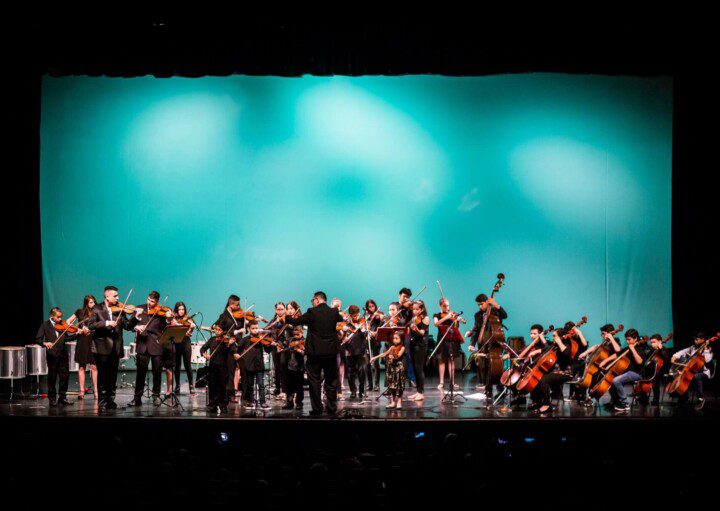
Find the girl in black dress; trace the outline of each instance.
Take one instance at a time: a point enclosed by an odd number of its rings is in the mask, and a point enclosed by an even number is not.
[[[92,333],[84,323],[80,328],[76,340],[76,348],[74,360],[79,366],[78,372],[79,388],[78,399],[83,399],[85,392],[85,371],[90,368],[93,385],[93,393],[96,400],[98,395],[97,388],[98,375],[92,351]],[[68,320],[68,324],[77,319],[78,323],[85,321],[90,317],[97,302],[93,295],[85,295],[83,303],[83,307],[79,309]]]
[[[186,373],[188,382],[190,395],[195,395],[195,389],[193,383],[193,371],[191,363],[192,347],[191,340],[191,336],[196,326],[193,320],[189,317],[187,308],[184,302],[180,301],[175,304],[170,324],[174,326],[188,326],[189,329],[185,335],[183,342],[172,346],[174,355],[174,378],[175,394],[180,395],[180,381],[181,369],[183,365]]]
[[[410,334],[410,359],[413,366],[416,382],[417,393],[409,397],[410,400],[420,401],[424,399],[424,382],[425,378],[424,369],[427,356],[428,342],[429,319],[425,305],[422,300],[416,300],[412,305],[413,316],[409,324]]]
[[[437,342],[443,341],[439,349],[439,372],[440,382],[437,388],[442,390],[444,386],[445,367],[447,366],[450,383],[455,389],[460,387],[454,383],[454,374],[455,368],[454,359],[460,354],[459,342],[457,341],[453,331],[447,331],[450,328],[456,329],[455,316],[450,309],[450,302],[446,297],[439,300],[440,312],[434,315],[434,325],[438,327],[438,333]]]

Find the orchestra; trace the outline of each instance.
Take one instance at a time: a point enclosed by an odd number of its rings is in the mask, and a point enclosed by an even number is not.
[[[106,286],[99,304],[91,294],[85,296],[82,306],[65,322],[60,307],[53,307],[37,333],[36,344],[45,348],[48,368],[48,395],[50,406],[67,405],[69,362],[65,342],[76,341],[74,360],[80,368],[78,400],[85,395],[85,369],[92,370],[93,392],[101,412],[117,408],[115,401],[119,360],[124,356],[123,331],[132,332],[136,370],[133,399],[125,406],[142,406],[148,369],[151,373],[152,405],[159,406],[163,371],[168,371],[167,393],[180,394],[181,368],[185,372],[190,396],[196,395],[191,357],[194,351],[193,335],[204,338],[198,351],[207,368],[202,378],[207,386],[207,411],[225,415],[240,386],[242,409],[269,410],[267,384],[274,398],[284,402],[282,410],[303,410],[304,382],[308,381],[312,416],[337,413],[345,375],[348,380],[350,401],[365,400],[370,392],[383,392],[389,409],[402,409],[405,388],[414,384],[415,392],[407,398],[421,406],[426,397],[425,376],[431,361],[438,365],[440,393],[446,392],[446,373],[450,392],[458,391],[455,362],[459,356],[467,368],[475,364],[478,398],[486,401],[488,407],[498,405],[533,412],[540,416],[552,415],[559,401],[574,402],[584,407],[596,407],[602,398],[614,413],[626,413],[634,402],[641,406],[659,405],[664,395],[677,399],[681,406],[688,406],[690,390],[695,394],[698,409],[705,403],[704,389],[711,374],[708,366],[713,358],[713,344],[720,334],[711,337],[699,332],[690,347],[672,353],[665,345],[673,334],[643,336],[635,329],[609,323],[601,326],[599,341],[592,345],[581,328],[589,320],[565,321],[562,329],[535,323],[529,329],[530,343],[512,347],[505,342],[506,311],[495,298],[506,277],[500,273],[490,296],[480,292],[475,299],[478,308],[472,327],[462,335],[463,312],[453,311],[438,282],[441,297],[432,319],[437,330],[435,338],[430,333],[430,310],[408,287],[402,287],[384,314],[374,299],[367,299],[362,307],[352,304],[343,310],[340,298],[334,298],[328,306],[326,293],[319,291],[312,296],[312,306],[304,312],[296,300],[277,301],[270,322],[249,308],[242,309],[238,294],[231,294],[217,320],[209,327],[198,324],[183,301],[177,301],[172,309],[165,306],[158,291],[149,292],[143,304],[129,305],[132,289],[121,303],[116,286]],[[183,337],[162,345],[163,332],[169,327],[187,327]],[[461,346],[470,337],[467,357]],[[385,367],[384,389],[381,385],[381,365]],[[624,347],[616,336],[624,331]],[[566,384],[570,395],[563,395]],[[212,334],[206,341],[204,331]]]

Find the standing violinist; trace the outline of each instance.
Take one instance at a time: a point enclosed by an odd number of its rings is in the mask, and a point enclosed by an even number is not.
[[[344,337],[341,342],[341,349],[345,349],[348,369],[348,380],[351,394],[349,398],[354,399],[357,397],[361,400],[365,397],[365,387],[367,378],[368,352],[367,339],[364,318],[360,318],[360,308],[356,305],[350,305],[348,309],[347,325],[343,327]]]
[[[409,324],[410,346],[410,359],[413,366],[416,383],[417,392],[409,397],[410,400],[419,401],[424,400],[424,390],[425,374],[424,370],[427,357],[428,343],[429,319],[426,307],[423,300],[418,299],[413,304],[413,316]]]
[[[270,335],[261,333],[257,319],[247,323],[249,334],[237,342],[238,362],[243,370],[243,406],[250,408],[258,406],[265,411],[270,408],[266,401],[264,377],[265,367],[263,357],[263,351],[269,353],[276,348],[270,341]],[[257,402],[254,395],[255,385],[257,385]],[[263,344],[264,339],[268,344]]]
[[[152,396],[154,405],[159,407],[162,381],[162,374],[167,357],[160,343],[160,339],[167,323],[164,313],[162,315],[158,314],[160,293],[156,291],[151,291],[146,300],[146,304],[135,306],[135,312],[130,321],[132,329],[136,332],[137,354],[136,358],[137,364],[134,398],[126,405],[130,407],[141,406],[147,372],[150,364],[152,368]]]
[[[231,294],[227,300],[225,308],[214,324],[219,326],[223,331],[231,336],[238,338],[246,333],[245,322],[243,317],[241,317],[242,310],[240,306],[240,299],[236,294]],[[238,365],[232,357],[227,358],[228,367],[227,376],[228,374],[227,391],[231,401],[236,402],[235,396],[237,392],[241,372]]]
[[[368,327],[368,334],[370,338],[370,357],[374,357],[375,355],[379,354],[381,350],[380,343],[377,339],[376,333],[378,328],[383,324],[385,317],[383,313],[379,311],[376,302],[372,299],[368,299],[365,304],[365,312],[364,316]],[[380,363],[378,359],[370,363],[369,361],[368,376],[369,383],[368,385],[369,391],[377,391],[380,387]]]
[[[286,378],[288,357],[288,353],[284,351],[275,350],[271,352],[273,366],[274,386],[273,395],[279,399],[286,399],[287,392],[286,385]],[[292,329],[287,327],[284,322],[284,318],[287,312],[284,301],[275,303],[275,314],[270,323],[269,328],[272,337],[279,345],[284,349],[292,336]]]
[[[59,404],[65,405],[73,405],[66,399],[69,377],[69,360],[65,345],[69,335],[71,339],[74,335],[57,329],[56,325],[62,326],[62,312],[60,308],[54,307],[50,310],[49,319],[41,324],[36,335],[36,344],[43,345],[46,349],[46,360],[48,368],[48,397],[51,408]],[[56,385],[59,378],[59,392]]]
[[[78,370],[79,390],[78,399],[83,400],[85,392],[85,385],[86,369],[90,369],[93,386],[93,393],[96,400],[98,397],[98,382],[97,369],[95,365],[92,350],[92,336],[90,330],[86,324],[90,318],[93,310],[97,302],[93,295],[85,295],[83,302],[83,307],[75,312],[67,321],[71,323],[76,319],[78,320],[79,330],[76,339],[75,361],[78,365]]]
[[[338,356],[338,373],[339,377],[338,396],[339,401],[344,399],[342,394],[345,389],[344,383],[347,364],[347,356],[346,351],[341,344]],[[343,322],[347,321],[347,314],[342,309],[342,301],[336,297],[331,300],[330,304],[331,308],[337,309],[342,317]],[[341,330],[338,330],[337,335],[340,342],[344,339],[345,332]]]
[[[282,409],[292,409],[294,405],[297,410],[303,409],[305,360],[304,359],[304,330],[302,326],[292,327],[292,337],[288,344],[287,351],[288,362],[286,375],[287,389],[286,403]]]
[[[402,324],[405,325],[409,323],[412,317],[412,308],[413,302],[409,299],[412,294],[411,288],[403,287],[398,293],[398,302],[399,314],[402,319]]]
[[[190,395],[195,395],[195,389],[193,383],[193,371],[191,362],[192,356],[192,350],[191,337],[196,325],[191,317],[189,316],[187,308],[184,302],[178,300],[173,309],[173,313],[169,323],[173,326],[186,326],[188,329],[181,343],[174,344],[174,364],[175,394],[180,395],[180,381],[181,369],[183,365],[186,372]]]
[[[98,370],[99,400],[99,411],[117,408],[115,397],[119,361],[123,354],[123,330],[133,330],[130,322],[125,314],[128,310],[127,305],[118,303],[118,289],[114,286],[105,286],[103,303],[93,309],[91,318],[87,324],[92,333],[93,349],[93,354]]]
[[[661,386],[663,382],[663,376],[667,374],[671,357],[670,351],[664,347],[663,339],[661,335],[656,333],[650,337],[651,351],[646,358],[642,370],[642,374],[643,380],[652,380],[652,392],[653,396],[652,403],[653,406],[658,406],[660,402]],[[641,405],[646,405],[650,404],[649,394],[642,392],[638,392],[638,400]]]
[[[711,348],[707,345],[703,346],[707,338],[705,333],[700,332],[695,336],[694,345],[676,352],[671,358],[672,362],[689,359],[697,354],[698,350],[702,350],[702,355],[705,361],[705,364],[702,371],[695,374],[691,382],[690,387],[695,389],[698,402],[697,408],[702,408],[705,402],[704,393],[704,386],[709,381],[711,373],[707,365],[713,360],[713,353]],[[679,399],[679,404],[685,406],[688,402],[688,392],[685,392]]]
[[[630,409],[624,388],[625,384],[632,384],[642,379],[641,373],[647,354],[644,348],[639,341],[639,332],[635,329],[627,329],[625,336],[627,346],[618,353],[611,355],[600,363],[601,369],[607,369],[611,363],[620,357],[628,357],[629,365],[625,372],[614,377],[612,384],[609,390],[615,412],[625,412]]]
[[[235,338],[225,334],[225,332],[217,323],[211,326],[214,335],[200,348],[200,352],[208,362],[208,394],[209,402],[207,406],[208,411],[215,412],[219,409],[220,413],[227,413],[228,400],[227,385],[229,364],[228,359],[236,360],[239,356],[236,349]]]
[[[442,390],[444,386],[445,369],[447,365],[450,384],[454,389],[458,389],[459,385],[455,384],[455,359],[460,353],[460,343],[457,339],[456,333],[457,329],[457,325],[459,321],[465,321],[450,310],[450,303],[448,298],[442,298],[439,300],[440,312],[433,315],[434,324],[438,329],[437,338],[437,342],[443,341],[438,352],[439,357],[438,361],[440,382],[437,388]]]
[[[562,337],[568,333],[563,329],[558,329],[553,332],[553,345],[549,349],[555,349],[557,357],[557,361],[551,371],[542,376],[537,385],[531,393],[533,404],[530,409],[535,410],[541,415],[546,415],[552,413],[553,409],[552,404],[552,399],[561,395],[563,384],[572,378],[571,367],[572,360],[571,353],[571,348],[567,340]]]
[[[478,306],[478,310],[474,316],[474,325],[472,329],[466,333],[466,337],[470,337],[471,341],[468,349],[473,353],[479,349],[485,354],[489,355],[490,351],[494,346],[489,345],[486,339],[479,339],[482,328],[483,322],[486,322],[486,327],[483,335],[488,338],[492,335],[490,325],[496,322],[502,329],[502,321],[507,318],[507,313],[497,302],[494,297],[489,297],[482,293],[477,296],[475,300]],[[477,378],[476,390],[485,386],[485,393],[488,401],[492,401],[493,395],[493,391],[491,379],[491,365],[487,359],[484,364],[478,364],[476,358]],[[495,343],[494,339],[489,343]]]

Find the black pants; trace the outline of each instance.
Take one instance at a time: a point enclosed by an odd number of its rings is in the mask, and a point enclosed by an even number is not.
[[[562,387],[563,383],[572,379],[572,375],[558,372],[552,372],[543,376],[531,394],[533,402],[540,404],[542,406],[550,405],[553,397],[558,397],[562,392]]]
[[[288,370],[286,374],[286,383],[287,387],[286,394],[286,401],[290,403],[294,400],[296,406],[302,405],[303,401],[304,393],[303,385],[304,381],[304,371],[294,371]]]
[[[411,356],[416,384],[417,393],[424,393],[424,389],[425,375],[424,370],[427,357],[427,350],[428,346],[427,342],[422,342],[411,345]]]
[[[193,377],[191,361],[192,347],[189,339],[187,337],[183,342],[174,346],[175,349],[174,354],[174,380],[175,378],[174,386],[177,392],[179,392],[180,386],[181,365],[184,365],[189,386],[193,387]]]
[[[280,353],[276,351],[271,352],[274,374],[274,394],[277,395],[281,392],[286,392],[286,382],[287,362],[287,358],[284,353]]]
[[[308,355],[306,366],[308,375],[311,404],[313,411],[322,412],[322,402],[321,385],[324,376],[324,385],[327,401],[327,409],[330,414],[336,414],[337,408],[338,370],[337,355]]]
[[[226,389],[228,368],[227,364],[223,363],[219,364],[210,364],[207,381],[208,385],[209,404],[212,406],[227,406],[228,402],[228,397]]]
[[[150,362],[152,362],[152,393],[153,397],[159,396],[161,390],[162,374],[162,355],[150,355],[146,353],[144,354],[138,354],[136,358],[137,369],[135,387],[135,399],[137,400],[141,398],[143,394],[145,386],[145,380]]]
[[[588,389],[581,387],[578,385],[571,385],[571,396],[578,401],[582,401],[586,400],[587,396]],[[581,377],[583,375],[586,365],[584,360],[577,360],[572,364],[571,369],[573,376]]]
[[[94,354],[95,362],[98,370],[99,404],[106,404],[110,402],[114,402],[115,396],[117,377],[119,362],[118,354],[112,353],[107,355]]]
[[[258,391],[258,402],[261,404],[266,402],[265,394],[264,371],[257,371],[243,370],[242,389],[242,400],[248,403],[255,401],[255,386],[257,383]]]
[[[348,373],[348,381],[351,394],[357,394],[359,389],[359,395],[364,395],[366,386],[368,358],[364,353],[360,355],[347,355]]]
[[[66,352],[63,347],[59,355],[53,355],[49,350],[47,353],[48,377],[48,397],[52,400],[59,394],[60,399],[66,398],[69,379],[69,360]],[[59,393],[56,388],[56,384],[59,378]]]

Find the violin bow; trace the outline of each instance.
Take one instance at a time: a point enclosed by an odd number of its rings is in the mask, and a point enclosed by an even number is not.
[[[49,349],[54,349],[54,348],[57,344],[67,333],[69,327],[73,325],[75,322],[77,318],[72,321],[72,322],[68,324],[68,328],[66,328],[57,338],[52,344],[52,347]],[[78,327],[90,319],[90,317],[88,317],[78,323]]]
[[[445,339],[447,335],[453,328],[457,328],[456,324],[459,320],[463,313],[463,311],[459,312],[461,313],[456,314],[456,318],[452,321],[451,325],[447,328],[442,337],[431,354],[426,361],[426,365],[428,364],[439,348]]]
[[[388,325],[392,319],[398,315],[401,311],[400,307],[397,312],[390,316],[390,318],[382,325],[378,328],[382,328]],[[427,286],[425,284],[422,289],[415,295],[414,300],[416,300],[425,290]]]
[[[111,321],[115,321],[119,320],[122,313],[133,292],[133,288],[131,288],[124,302],[120,302],[124,304],[121,308],[121,310],[118,314],[118,316],[117,320],[113,320],[112,313],[112,311],[110,311],[110,319]]]

